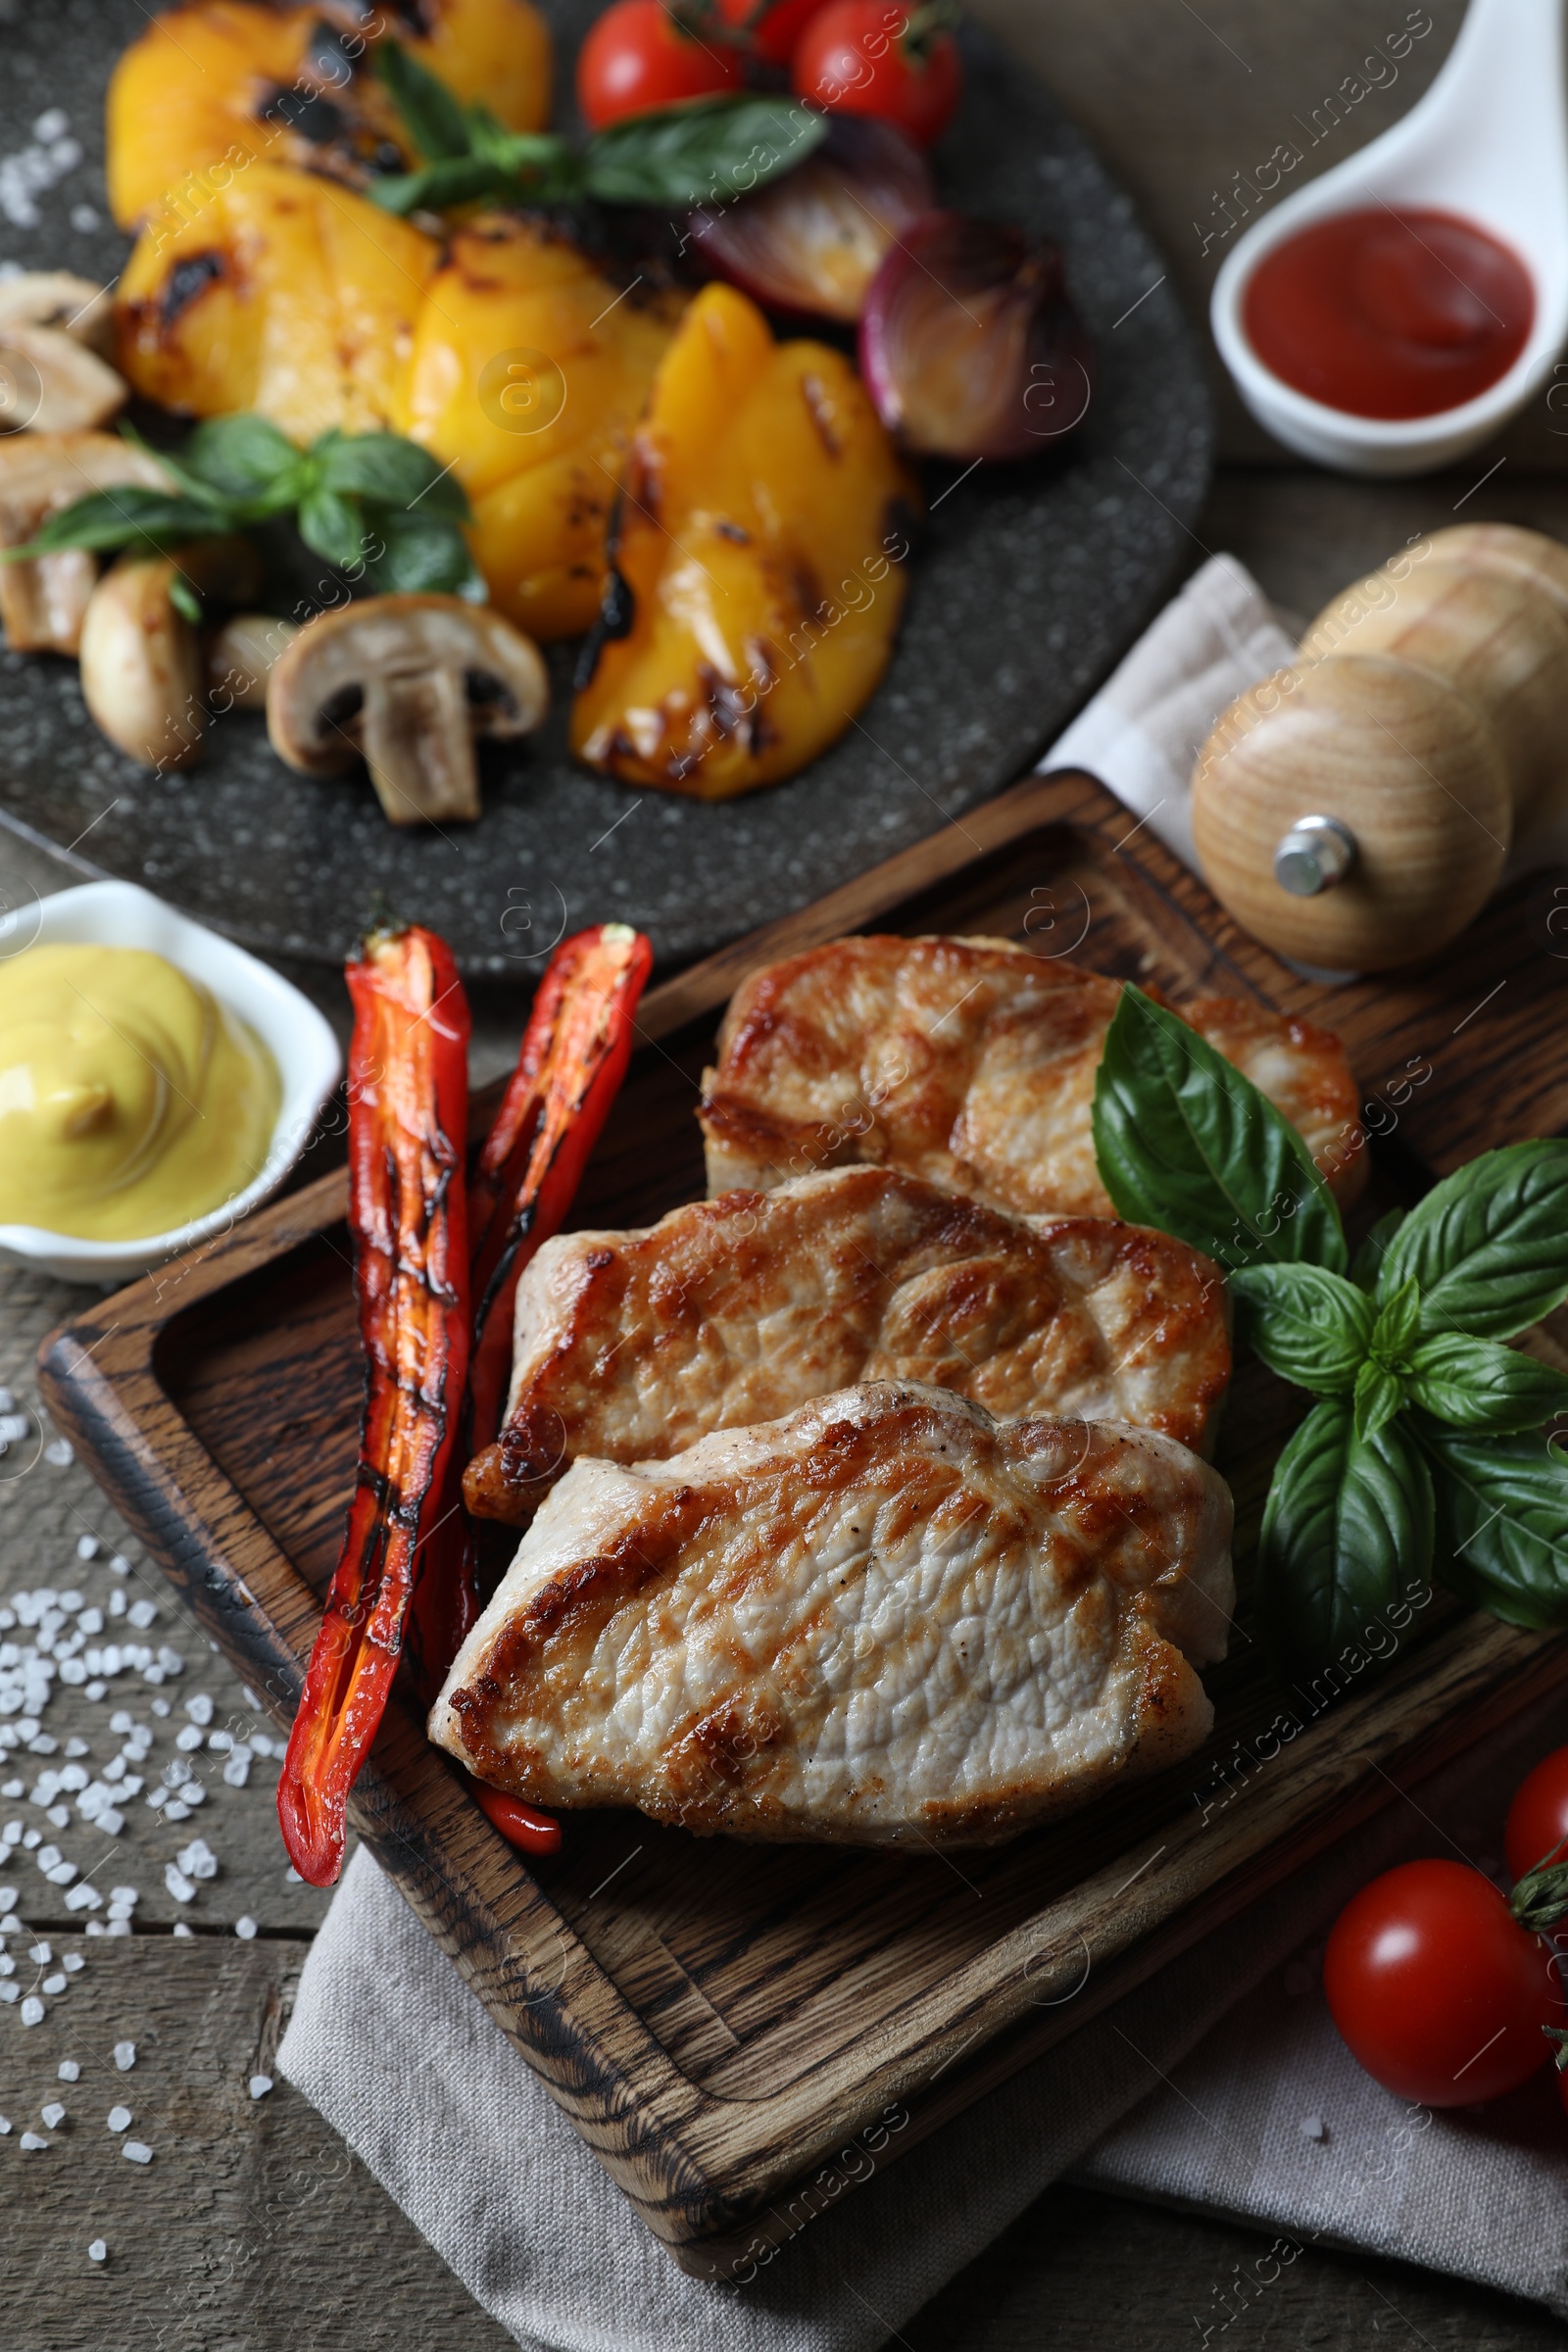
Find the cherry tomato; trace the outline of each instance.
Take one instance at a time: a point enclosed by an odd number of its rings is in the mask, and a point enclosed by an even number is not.
[[[533,1853],[552,1853],[561,1850],[563,1835],[560,1823],[553,1817],[469,1776],[469,1787],[485,1815],[504,1837],[521,1850]]]
[[[1518,1881],[1568,1838],[1568,1745],[1548,1754],[1532,1771],[1517,1790],[1508,1814],[1505,1832],[1505,1853],[1510,1876]],[[1559,1858],[1568,1861],[1568,1850]]]
[[[661,0],[617,0],[594,23],[579,52],[576,71],[578,105],[591,129],[598,130],[622,118],[646,113],[670,104],[734,88],[742,81],[742,60],[731,46],[686,31]]]
[[[1561,2023],[1563,2014],[1546,1947],[1517,1924],[1498,1890],[1476,1870],[1445,1859],[1406,1863],[1370,1882],[1342,1912],[1330,1936],[1324,1962],[1324,1987],[1335,2023],[1353,2055],[1374,2079],[1400,2097],[1434,2107],[1468,2105],[1496,2097],[1518,2086],[1551,2057],[1553,2047],[1543,2029]]]
[[[873,115],[889,121],[922,146],[930,145],[951,122],[962,90],[962,68],[958,49],[938,8],[894,0],[832,0],[808,22],[792,56],[792,80],[795,93],[825,110]]]
[[[718,0],[718,12],[725,24],[736,29],[748,28],[751,53],[780,67],[788,65],[806,24],[827,5],[829,0]]]

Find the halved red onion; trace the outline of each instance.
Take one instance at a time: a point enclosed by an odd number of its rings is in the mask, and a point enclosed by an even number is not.
[[[806,161],[764,188],[726,205],[703,208],[691,216],[690,226],[703,260],[767,308],[853,322],[858,318],[867,288],[895,239],[934,203],[933,181],[923,157],[896,126],[876,119],[844,115],[831,117],[826,137]]]
[[[908,227],[889,250],[866,296],[860,323],[860,370],[884,422],[911,452],[962,461],[1019,459],[1058,442],[1085,416],[1093,390],[1094,347],[1065,291],[1061,250],[1052,241],[1030,242],[1021,232],[951,212],[935,212]]]

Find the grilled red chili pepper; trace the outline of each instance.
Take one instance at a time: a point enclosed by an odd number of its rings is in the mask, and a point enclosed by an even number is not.
[[[443,1510],[468,1357],[470,1302],[465,1175],[469,1017],[455,962],[443,942],[425,930],[372,933],[346,974],[356,1013],[349,1070],[350,1218],[368,1383],[358,1471],[344,1545],[332,1580],[278,1788],[278,1817],[294,1867],[313,1885],[329,1885],[341,1870],[346,1796],[375,1735],[397,1665],[418,1550]]]
[[[552,1853],[560,1850],[563,1842],[562,1828],[554,1817],[468,1776],[470,1791],[491,1823],[511,1842],[521,1850],[536,1853]]]
[[[558,947],[537,993],[515,1068],[474,1175],[471,1202],[471,1277],[476,1315],[465,1434],[468,1455],[494,1441],[501,1423],[512,1356],[513,1312],[517,1282],[532,1255],[563,1224],[628,1064],[634,1042],[634,1013],[653,963],[648,939],[624,924],[610,923],[578,933]]]

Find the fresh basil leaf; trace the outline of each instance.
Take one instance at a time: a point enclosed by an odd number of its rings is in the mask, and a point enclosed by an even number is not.
[[[1380,1625],[1387,1631],[1392,1607],[1424,1597],[1431,1575],[1434,1528],[1433,1487],[1427,1464],[1400,1422],[1392,1422],[1370,1441],[1356,1438],[1350,1403],[1337,1397],[1315,1404],[1281,1455],[1266,1505],[1257,1554],[1255,1597],[1261,1631],[1275,1668],[1286,1678],[1310,1679],[1359,1646]]]
[[[1129,983],[1123,991],[1106,1037],[1096,1084],[1092,1123],[1102,1182],[1122,1218],[1170,1231],[1229,1270],[1256,1262],[1313,1262],[1339,1275],[1347,1268],[1347,1250],[1337,1207],[1300,1136],[1246,1075],[1185,1023]]]
[[[376,71],[390,94],[399,115],[423,159],[429,164],[467,156],[470,144],[467,119],[464,107],[447,86],[395,41],[383,42],[375,52]]]
[[[312,454],[318,465],[319,483],[326,490],[404,509],[418,503],[423,511],[461,520],[468,517],[468,502],[453,472],[440,466],[430,453],[411,440],[389,433],[368,433],[352,437],[330,432],[314,445]]]
[[[301,472],[301,453],[276,425],[259,415],[245,413],[210,419],[197,425],[183,453],[183,469],[226,499],[242,501],[266,500],[277,509],[294,504],[294,486]]]
[[[1376,1295],[1385,1301],[1413,1279],[1421,1292],[1420,1334],[1429,1338],[1454,1332],[1504,1340],[1542,1318],[1568,1298],[1568,1141],[1547,1139],[1509,1146],[1485,1153],[1439,1183],[1406,1219],[1385,1255]]]
[[[1370,1300],[1343,1278],[1309,1263],[1244,1266],[1231,1276],[1231,1290],[1237,1302],[1239,1331],[1269,1369],[1294,1384],[1325,1396],[1349,1394],[1370,1348],[1374,1317]]]
[[[193,626],[200,626],[206,616],[201,597],[194,586],[181,572],[176,571],[169,582],[169,597],[173,609]]]
[[[826,136],[827,118],[781,94],[708,97],[623,120],[595,134],[586,153],[586,186],[591,196],[610,203],[688,208],[700,203],[727,202],[764,185],[804,161]]]
[[[1372,1227],[1356,1252],[1350,1271],[1350,1279],[1360,1288],[1369,1294],[1375,1290],[1384,1255],[1407,1215],[1403,1206],[1388,1210]]]
[[[339,568],[351,568],[366,561],[368,538],[366,519],[358,503],[334,491],[318,488],[300,504],[296,522],[301,537],[312,550]]]
[[[1439,1499],[1452,1558],[1443,1571],[1444,1580],[1464,1597],[1509,1623],[1542,1629],[1568,1625],[1568,1464],[1543,1436],[1464,1437],[1424,1417],[1418,1425],[1420,1441],[1436,1469]]]
[[[378,207],[401,217],[416,211],[439,212],[488,197],[511,193],[509,176],[491,162],[468,155],[434,163],[411,174],[390,174],[369,180],[365,192]]]
[[[1421,1316],[1421,1298],[1418,1284],[1412,1278],[1379,1305],[1373,1329],[1371,1350],[1385,1363],[1396,1364],[1402,1360],[1417,1338]]]
[[[1519,1350],[1495,1343],[1452,1335],[1422,1343],[1410,1355],[1408,1388],[1411,1401],[1446,1424],[1473,1433],[1513,1433],[1537,1430],[1558,1415],[1568,1414],[1568,1377]]]
[[[91,493],[47,516],[28,545],[5,551],[5,560],[17,562],[74,548],[108,553],[138,544],[164,554],[194,538],[222,534],[232,527],[227,516],[211,506],[148,486],[124,485],[109,491]]]
[[[1405,1382],[1385,1363],[1370,1356],[1358,1370],[1353,1391],[1353,1417],[1356,1438],[1365,1442],[1374,1439],[1403,1407],[1407,1395]]]
[[[425,517],[422,509],[412,514],[404,510],[389,510],[375,514],[369,521],[369,551],[365,579],[373,593],[433,593],[459,595],[482,603],[487,593],[462,530],[453,522],[439,516]]]

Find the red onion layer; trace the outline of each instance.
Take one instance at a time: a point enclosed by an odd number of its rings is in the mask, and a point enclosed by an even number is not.
[[[1094,347],[1065,290],[1061,250],[1050,240],[1032,243],[1018,230],[938,211],[911,225],[889,250],[864,300],[859,336],[860,370],[884,422],[910,452],[961,461],[1021,459],[1058,442],[1083,419],[1093,392]]]
[[[761,304],[776,311],[847,321],[858,319],[867,289],[897,238],[933,205],[934,191],[929,170],[915,147],[892,124],[867,118],[835,117],[821,145],[797,168],[764,188],[725,206],[703,208],[691,216],[690,226],[704,262]]]

